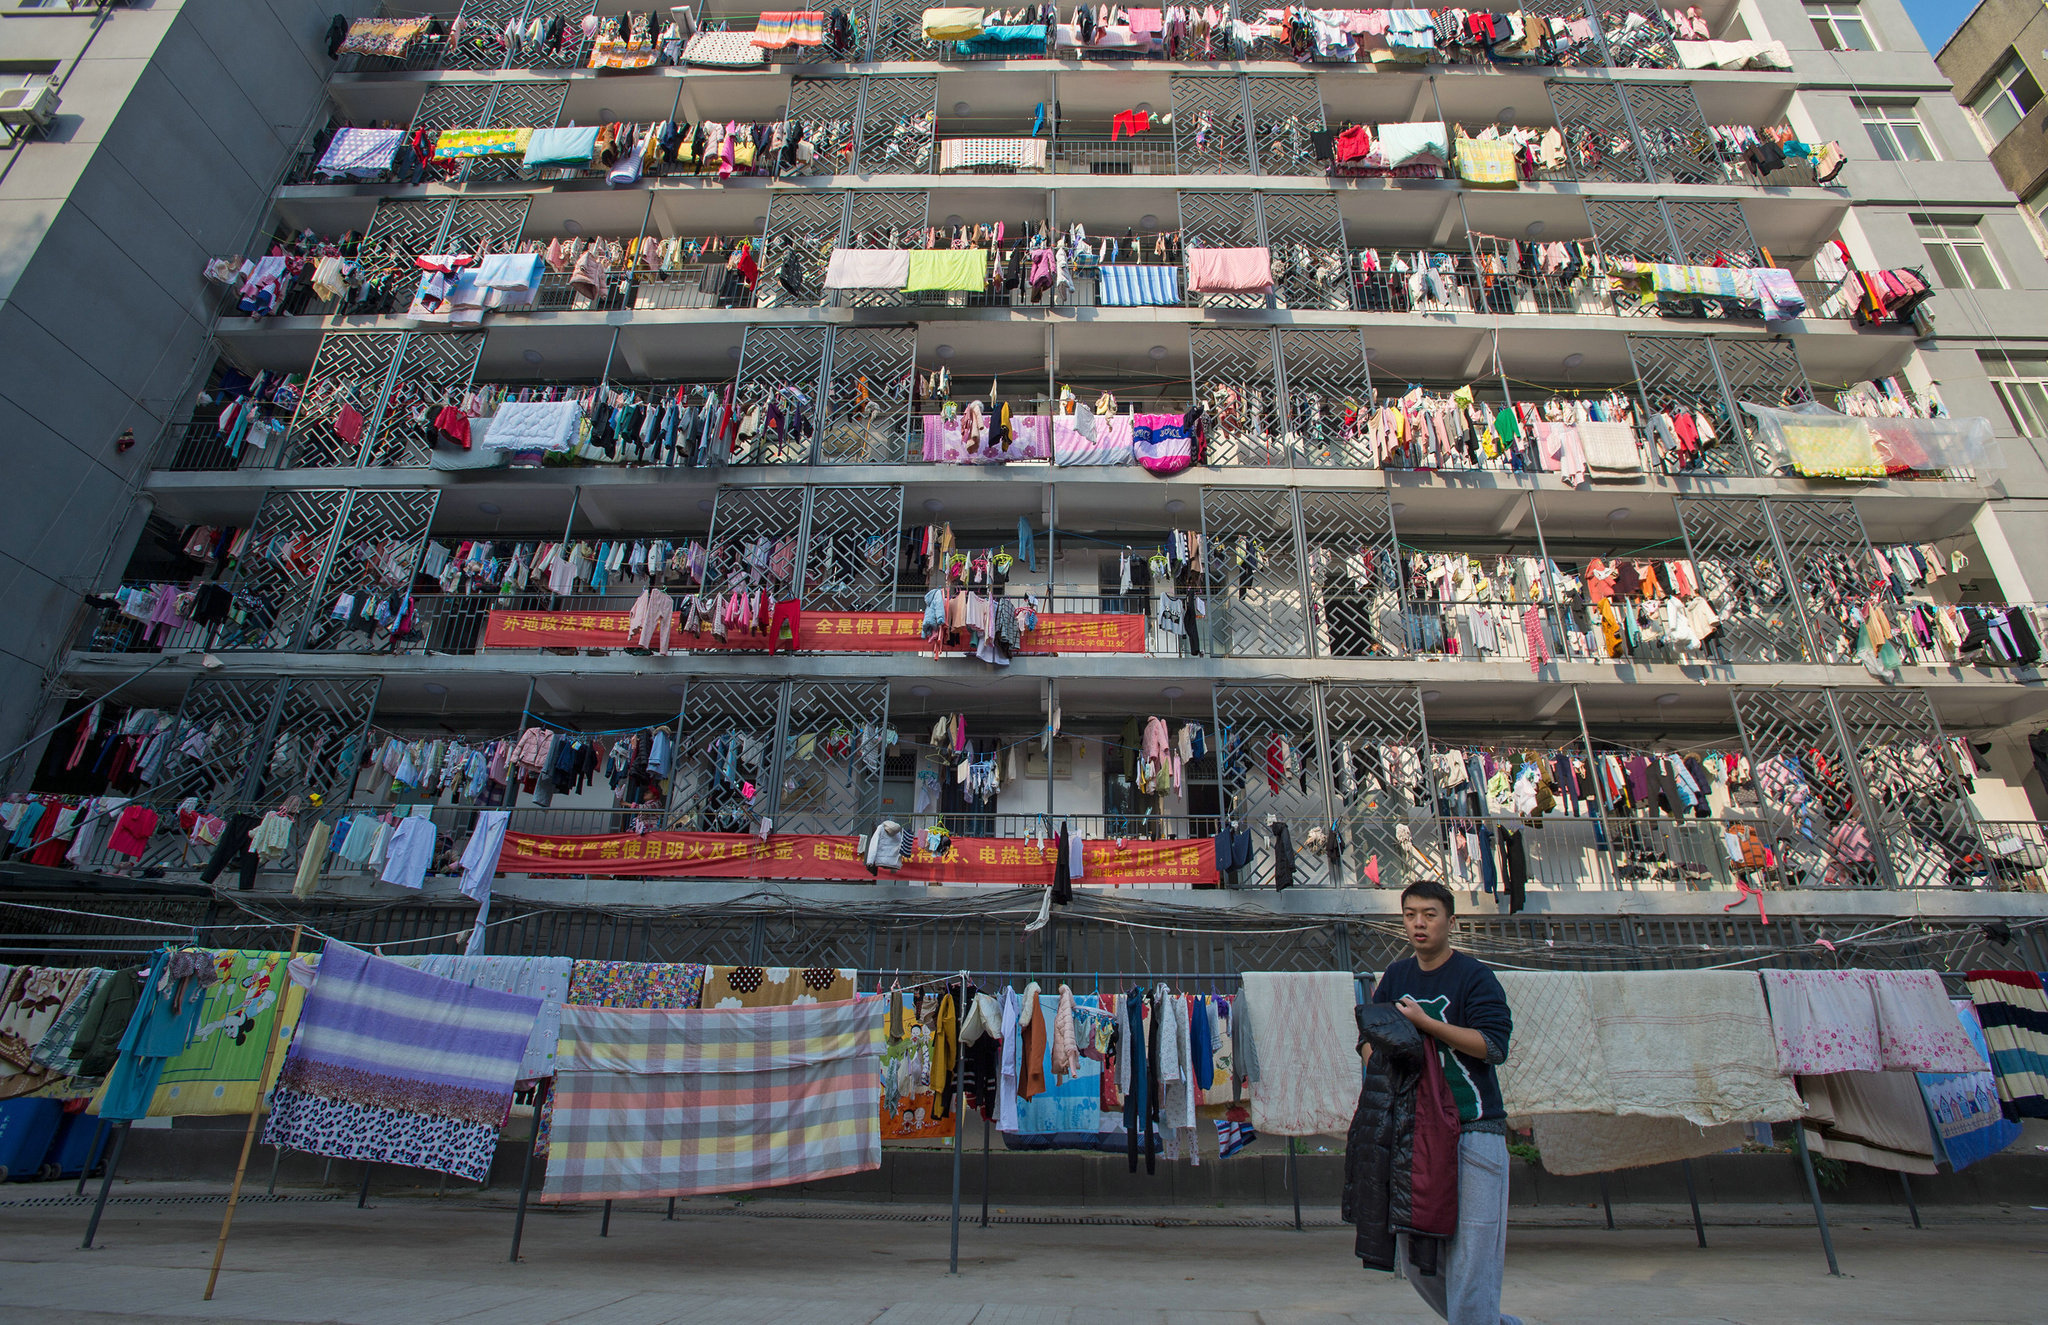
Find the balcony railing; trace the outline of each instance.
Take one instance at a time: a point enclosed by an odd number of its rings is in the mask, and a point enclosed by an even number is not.
[[[1825,849],[1811,843],[1778,842],[1774,867],[1739,872],[1731,866],[1724,833],[1737,824],[1758,829],[1761,821],[1741,815],[1711,818],[1553,814],[1514,816],[1390,812],[1341,803],[1333,818],[1240,819],[1254,836],[1251,861],[1219,879],[1223,887],[1262,889],[1279,883],[1274,827],[1286,829],[1294,855],[1291,886],[1397,889],[1427,877],[1493,896],[1507,908],[1511,862],[1518,861],[1528,890],[1541,893],[1599,891],[1732,892],[1739,882],[1761,890],[1767,911],[1773,891],[1798,889],[1831,868]],[[1093,841],[1184,841],[1192,846],[1216,834],[1222,822],[1215,816],[1163,815],[1142,807],[1146,797],[1134,797],[1129,812],[1089,814],[1010,809],[892,816],[914,832],[939,824],[955,837],[1037,843],[1064,823]],[[1964,861],[1952,879],[1931,873],[1921,885],[2040,891],[2048,887],[2048,840],[2039,821],[1979,821],[1974,827],[1987,848],[1983,860]],[[551,836],[712,830],[682,798],[661,807],[512,807],[510,831]],[[190,842],[174,813],[164,813],[138,861],[100,847],[78,862],[83,869],[120,873],[151,870],[187,877],[204,867],[212,848]],[[474,827],[479,806],[435,804],[448,794],[399,790],[393,801],[329,806],[322,813],[332,823],[356,814],[378,815],[424,803],[443,840],[457,847]],[[289,853],[265,867],[275,879],[293,875],[313,818],[300,816]],[[873,830],[873,819],[807,820],[806,831],[851,837]],[[355,866],[330,854],[324,876],[337,882],[376,880],[377,867]],[[1859,865],[1837,880],[1874,884],[1875,876]],[[1314,849],[1334,825],[1333,850]],[[1033,800],[1030,787],[1001,800]],[[583,877],[606,877],[601,861]],[[680,878],[657,886],[689,887]],[[211,807],[220,815],[245,807]]]

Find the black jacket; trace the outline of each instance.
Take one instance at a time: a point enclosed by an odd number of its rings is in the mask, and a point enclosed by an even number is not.
[[[1356,1009],[1360,1030],[1359,1044],[1371,1043],[1373,1051],[1368,1061],[1358,1105],[1347,1135],[1342,1217],[1356,1226],[1355,1252],[1367,1268],[1388,1271],[1395,1268],[1396,1248],[1395,1231],[1410,1223],[1412,1155],[1417,1096],[1425,1049],[1421,1032],[1390,1006],[1366,1003]],[[1418,1238],[1417,1250],[1435,1243]]]

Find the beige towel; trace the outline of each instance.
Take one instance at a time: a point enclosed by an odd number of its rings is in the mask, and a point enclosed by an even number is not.
[[[1563,1114],[1534,1118],[1534,1139],[1545,1171],[1559,1176],[1606,1172],[1682,1160],[1729,1149],[1741,1144],[1747,1130],[1739,1123],[1703,1128],[1682,1119]]]
[[[1800,1089],[1808,1108],[1805,1130],[1809,1148],[1813,1153],[1911,1174],[1936,1174],[1932,1131],[1916,1075],[1909,1072],[1846,1072],[1798,1078]]]
[[[1259,1075],[1252,1096],[1252,1119],[1255,1130],[1275,1135],[1346,1135],[1363,1082],[1357,1044],[1355,977],[1345,972],[1282,973],[1249,971],[1243,975],[1244,993],[1242,1003],[1256,1048]]]
[[[1507,1113],[1514,1118],[1559,1114],[1610,1114],[1616,1111],[1595,1028],[1585,972],[1523,972],[1499,971],[1498,976],[1513,1015],[1513,1029],[1507,1058],[1497,1072]]]
[[[1778,1073],[1777,1049],[1758,976],[1746,971],[1599,972],[1586,976],[1597,1038],[1617,1113],[1679,1118],[1701,1125],[1796,1118],[1802,1113],[1799,1097]]]

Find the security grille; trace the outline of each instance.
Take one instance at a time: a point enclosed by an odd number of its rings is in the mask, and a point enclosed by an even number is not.
[[[1179,194],[1178,207],[1183,238],[1187,244],[1226,248],[1258,247],[1265,243],[1256,194],[1247,193],[1184,193]],[[1265,307],[1268,301],[1266,295],[1248,294],[1203,294],[1195,297],[1200,307],[1248,309]]]
[[[197,677],[189,685],[179,707],[177,723],[169,737],[163,766],[151,789],[151,799],[172,806],[189,796],[208,806],[246,803],[253,791],[251,776],[278,697],[288,683],[278,678],[225,678]]]
[[[1319,467],[1371,467],[1373,462],[1363,438],[1355,436],[1346,423],[1347,414],[1362,413],[1372,400],[1371,379],[1360,330],[1279,328],[1278,341],[1285,400],[1285,441],[1294,463]]]
[[[1404,652],[1402,572],[1390,497],[1386,490],[1334,491],[1304,489],[1299,496],[1310,589],[1310,634],[1315,656],[1352,658],[1397,656]]]
[[[1674,263],[1682,260],[1672,241],[1658,201],[1613,200],[1588,200],[1586,209],[1596,244],[1604,260],[1627,259],[1655,263]]]
[[[1221,466],[1283,466],[1288,463],[1277,377],[1273,330],[1264,328],[1194,326],[1189,330],[1191,362],[1197,403],[1206,410],[1209,464]]]
[[[1630,183],[1646,182],[1644,170],[1625,109],[1614,83],[1590,80],[1556,80],[1545,83],[1558,125],[1562,126],[1568,160],[1573,177],[1579,180]]]
[[[251,781],[254,802],[268,807],[290,795],[318,795],[324,804],[345,804],[363,760],[365,736],[380,693],[381,681],[374,677],[330,679],[294,678],[284,686],[269,748],[255,750]]]
[[[1649,22],[1642,22],[1640,9],[1632,9],[1624,0],[1593,0],[1612,66],[1619,68],[1644,68],[1677,69],[1679,62],[1668,28],[1660,13],[1651,13]]]
[[[872,76],[867,79],[862,108],[862,130],[857,152],[861,171],[872,174],[927,174],[932,172],[938,79],[933,76]]]
[[[459,69],[496,69],[504,65],[507,54],[499,37],[509,24],[525,18],[528,0],[463,0],[459,10],[459,18],[464,38],[450,43],[447,55],[447,67]]]
[[[1556,62],[1560,67],[1577,68],[1601,68],[1609,63],[1600,40],[1596,36],[1582,39],[1565,38],[1556,41],[1552,48],[1556,54]],[[1532,0],[1524,6],[1524,14],[1532,23],[1539,17],[1560,19],[1568,22],[1588,19],[1590,7],[1579,0]]]
[[[1983,872],[1986,855],[1960,779],[1951,766],[1941,725],[1925,692],[1918,690],[1837,689],[1831,693],[1845,738],[1854,751],[1865,793],[1865,818],[1878,835],[1896,887],[1946,887],[1973,883]]]
[[[312,617],[303,648],[309,651],[378,651],[396,647],[392,633],[403,597],[411,592],[415,574],[438,503],[438,489],[358,489],[350,495],[325,583],[314,597],[321,610]],[[385,623],[365,618],[362,609],[367,601],[392,599],[393,614]],[[345,617],[336,617],[332,610],[345,597],[353,610]]]
[[[1303,849],[1302,837],[1308,826],[1326,826],[1330,820],[1323,753],[1312,685],[1303,684],[1219,684],[1213,691],[1220,803],[1225,814],[1253,832],[1255,841],[1251,863],[1238,874],[1238,885],[1269,885],[1276,879],[1269,817],[1287,826],[1297,853],[1293,884],[1329,885],[1328,858]]]
[[[456,200],[451,206],[447,228],[440,243],[451,251],[461,253],[507,252],[517,245],[524,228],[530,204],[529,196],[511,197],[467,197]]]
[[[1852,613],[1860,614],[1873,559],[1855,504],[1849,499],[1796,498],[1770,501],[1766,507],[1800,600],[1812,640],[1821,661],[1846,662],[1853,658],[1857,630]]]
[[[1620,84],[1628,112],[1634,121],[1638,142],[1656,178],[1678,183],[1699,184],[1719,182],[1724,178],[1713,141],[1690,85],[1681,83],[1635,84]],[[1676,66],[1675,55],[1668,66]]]
[[[423,95],[412,121],[412,130],[435,130],[484,126],[493,88],[491,83],[437,83],[429,86]]]
[[[1698,447],[1686,448],[1675,430],[1668,435],[1653,426],[1647,428],[1663,473],[1743,475],[1749,473],[1749,450],[1740,427],[1731,415],[1707,337],[1628,335],[1627,347],[1645,415],[1689,411],[1706,416],[1716,436],[1711,443],[1702,438]]]
[[[1766,837],[1777,844],[1788,881],[1795,884],[1874,885],[1880,881],[1876,859],[1855,845],[1857,792],[1826,691],[1819,689],[1736,689],[1732,693],[1733,707],[1764,815]]]
[[[1811,655],[1801,623],[1801,610],[1783,566],[1761,498],[1680,496],[1675,502],[1687,549],[1704,592],[1720,619],[1709,646],[1716,657],[1731,663],[1809,662]]]
[[[1683,260],[1698,265],[1755,265],[1759,258],[1759,250],[1739,202],[1667,201],[1663,204]]]
[[[1781,463],[1778,457],[1770,454],[1753,418],[1740,407],[1747,402],[1773,408],[1784,408],[1811,400],[1813,394],[1794,346],[1790,340],[1720,338],[1714,352],[1740,425],[1744,429],[1757,474],[1775,473]]]
[[[568,85],[565,81],[524,81],[499,83],[488,111],[487,127],[553,127],[558,120],[565,102]],[[522,167],[517,158],[509,157],[478,158],[469,162],[463,177],[467,182],[505,182],[519,179]]]
[[[915,367],[916,332],[914,327],[841,327],[835,328],[831,341],[831,370],[828,376],[830,394],[821,415],[822,434],[819,457],[821,463],[900,464],[908,459],[910,384]]]
[[[923,37],[922,17],[925,7],[910,0],[877,0],[872,27],[873,47],[870,58],[876,62],[898,62],[923,61],[935,58],[936,46]]]
[[[1231,75],[1173,75],[1168,82],[1174,112],[1172,128],[1176,172],[1180,174],[1248,174],[1253,172],[1247,141],[1245,95],[1241,80]]]
[[[1428,824],[1437,802],[1429,754],[1430,744],[1422,703],[1415,687],[1358,683],[1325,683],[1321,689],[1333,805],[1353,883],[1362,887],[1372,882],[1364,870],[1376,861],[1379,887],[1398,889],[1416,877],[1444,878],[1441,844]]]
[[[815,153],[809,175],[832,175],[851,172],[855,161],[854,144],[860,121],[861,78],[799,78],[792,81],[787,117],[804,125]]]
[[[814,307],[824,301],[822,281],[831,252],[840,244],[844,227],[847,194],[776,189],[770,195],[763,245],[766,259],[763,270],[771,276],[758,284],[755,301],[762,307]],[[792,250],[798,255],[799,273],[796,290],[787,289],[779,278]]]
[[[359,250],[363,267],[394,270],[387,282],[396,308],[402,310],[411,303],[420,275],[412,262],[419,256],[435,252],[445,225],[449,204],[446,200],[379,199]]]
[[[883,759],[887,748],[889,685],[885,680],[869,681],[791,681],[788,686],[777,783],[777,832],[853,834],[870,829],[879,817]]]
[[[834,612],[876,612],[893,607],[895,570],[901,536],[902,492],[900,485],[867,486],[821,486],[811,490],[804,545],[803,576],[799,594],[808,610]]]
[[[808,490],[798,486],[771,487],[723,487],[716,494],[708,538],[717,574],[758,564],[764,568],[761,583],[777,600],[794,597]]]
[[[1316,79],[1312,76],[1252,76],[1245,79],[1245,98],[1249,109],[1260,174],[1282,176],[1323,175],[1324,168],[1311,151],[1310,135],[1327,127]]]
[[[292,421],[284,465],[296,468],[353,467],[373,426],[406,334],[399,332],[329,332],[322,336]],[[344,411],[350,415],[353,424],[343,422]]]
[[[242,650],[275,651],[291,650],[310,614],[318,608],[315,595],[347,505],[346,489],[300,489],[269,491],[252,522],[244,554],[238,560],[239,578],[235,586],[245,619],[221,639],[217,647]]]
[[[1202,514],[1209,593],[1205,640],[1212,655],[1228,657],[1307,657],[1308,643],[1292,494],[1284,489],[1202,489]]]
[[[743,418],[732,462],[739,464],[807,464],[813,457],[812,436],[828,355],[831,330],[822,324],[791,326],[749,326],[744,333],[736,387],[736,402]],[[787,407],[800,397],[803,401],[802,413],[793,417]],[[781,405],[775,425],[769,422],[769,405]]]
[[[686,681],[679,722],[678,750],[671,790],[671,825],[684,830],[734,832],[752,831],[754,815],[770,813],[776,768],[777,739],[782,683],[764,680],[715,680],[692,678]]]
[[[482,352],[486,333],[478,332],[409,332],[399,355],[398,369],[373,427],[366,430],[360,464],[370,467],[423,467],[429,463],[433,448],[433,419],[439,407],[469,389]]]
[[[852,193],[848,204],[847,243],[849,247],[863,249],[889,249],[917,247],[912,236],[927,225],[929,219],[928,194],[901,190]],[[902,304],[907,297],[901,292],[890,290],[839,291],[837,302],[843,306],[884,306]]]
[[[565,21],[573,37],[559,47],[551,48],[530,44],[522,45],[517,57],[509,62],[514,66],[531,69],[576,69],[584,64],[589,54],[588,44],[575,39],[574,35],[586,17],[596,12],[597,0],[531,0],[527,10],[528,19],[561,16]]]
[[[1263,194],[1258,198],[1263,241],[1270,249],[1278,268],[1279,301],[1287,308],[1350,311],[1348,259],[1342,223],[1334,196],[1327,194]]]

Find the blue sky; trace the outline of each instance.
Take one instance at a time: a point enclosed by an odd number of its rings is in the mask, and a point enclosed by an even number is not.
[[[1975,7],[1975,0],[1904,0],[1907,11],[1914,21],[1929,52],[1937,52]]]

